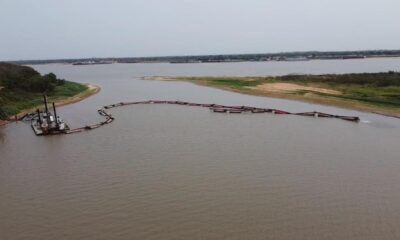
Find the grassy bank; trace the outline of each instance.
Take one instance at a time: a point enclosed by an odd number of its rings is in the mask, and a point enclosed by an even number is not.
[[[22,66],[1,63],[0,66],[0,86],[2,87],[0,90],[0,119],[6,119],[17,114],[40,106],[43,101],[43,94],[48,95],[50,101],[64,102],[68,99],[71,99],[79,95],[80,96],[90,95],[94,90],[83,84],[67,81],[62,79],[58,79],[55,75],[51,73],[43,76],[31,68]]]
[[[164,77],[155,77],[149,79],[162,80],[176,80],[192,82],[197,84],[214,87],[247,94],[285,98],[310,102],[336,106],[393,115],[400,116],[400,73],[395,72],[379,73],[345,74],[338,75],[334,74],[318,75],[290,75],[274,77],[180,77],[176,78]]]

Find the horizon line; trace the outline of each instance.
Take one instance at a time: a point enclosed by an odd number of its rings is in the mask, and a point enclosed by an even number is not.
[[[268,52],[248,53],[235,53],[213,54],[205,54],[183,55],[164,55],[144,56],[140,56],[132,57],[134,56],[120,57],[86,57],[70,58],[72,57],[64,58],[54,58],[32,59],[5,60],[0,60],[0,62],[16,62],[37,61],[58,61],[65,60],[63,61],[74,60],[99,59],[124,59],[159,58],[182,57],[192,57],[215,56],[235,56],[258,55],[272,55],[293,54],[298,53],[296,54],[307,53],[339,53],[362,52],[375,52],[379,51],[392,52],[400,51],[400,49],[371,49],[367,50],[316,50],[294,51]]]

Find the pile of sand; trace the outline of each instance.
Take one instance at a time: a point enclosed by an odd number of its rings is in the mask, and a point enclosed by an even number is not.
[[[341,94],[341,92],[333,90],[323,88],[306,86],[290,83],[266,83],[253,87],[249,87],[249,88],[260,91],[265,92],[283,93],[294,92],[303,90],[317,92],[328,94],[339,95]]]

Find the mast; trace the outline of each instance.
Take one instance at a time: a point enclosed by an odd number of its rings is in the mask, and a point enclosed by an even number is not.
[[[58,127],[58,125],[57,114],[56,109],[54,101],[52,104],[54,113],[55,122],[57,127]]]
[[[47,96],[45,95],[43,95],[44,99],[45,109],[46,114],[48,115],[48,109],[47,100]]]
[[[41,126],[42,122],[39,109],[37,109],[38,120]]]

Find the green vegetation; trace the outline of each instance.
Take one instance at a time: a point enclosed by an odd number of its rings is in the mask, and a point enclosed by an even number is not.
[[[247,81],[249,80],[231,79],[210,79],[209,81],[213,84],[215,85],[228,86],[237,88],[248,87],[256,86],[263,83],[259,80],[255,80]]]
[[[361,85],[365,85],[377,87],[400,86],[400,72],[388,71],[390,72],[378,73],[371,73],[349,74],[344,74],[338,75],[334,74],[320,75],[288,75],[274,78],[283,81],[306,82],[324,83],[337,84],[343,84],[347,85],[352,84]]]
[[[307,75],[289,75],[274,77],[183,77],[177,78],[177,80],[192,81],[204,85],[212,86],[244,93],[269,96],[285,97],[313,102],[323,103],[345,107],[351,107],[364,110],[371,110],[389,113],[400,114],[400,72],[388,71],[390,72],[376,73],[343,74]],[[289,83],[297,85],[322,89],[332,90],[340,94],[321,91],[314,91],[311,89],[301,89],[294,91],[270,91],[257,87],[269,83]]]
[[[29,109],[42,104],[42,95],[47,94],[50,100],[54,100],[66,97],[70,97],[87,90],[87,86],[77,83],[67,81],[62,79],[58,79],[55,74],[51,73],[42,76],[35,70],[29,67],[4,63],[0,63],[0,119],[5,119],[24,110]]]
[[[371,105],[390,108],[400,108],[400,73],[391,71],[384,73],[370,73],[354,74],[332,75],[290,75],[275,78],[279,81],[282,81],[298,83],[309,83],[318,84],[330,89],[336,90],[342,92],[342,94],[333,96],[328,94],[328,96],[338,98],[354,100]],[[325,94],[319,93],[321,95]]]

